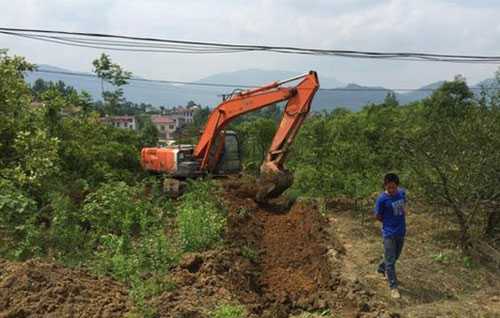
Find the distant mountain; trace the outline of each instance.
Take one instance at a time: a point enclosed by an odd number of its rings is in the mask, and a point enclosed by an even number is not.
[[[157,106],[173,107],[179,105],[185,105],[188,101],[192,100],[198,103],[212,107],[220,103],[222,94],[231,92],[233,88],[172,84],[144,81],[132,81],[123,88],[126,99],[138,103],[144,102]],[[329,110],[340,107],[344,107],[353,110],[359,110],[363,106],[370,103],[382,103],[386,95],[390,90],[382,87],[374,86],[362,86],[355,84],[349,84],[345,86],[335,78],[320,77],[321,88],[314,98],[312,107],[314,111]],[[91,73],[75,72],[48,65],[39,65],[39,70],[46,70],[50,72],[31,72],[26,75],[26,79],[30,84],[39,78],[50,81],[62,81],[80,91],[84,90],[90,93],[96,101],[101,99],[101,81]],[[262,85],[277,80],[281,80],[297,76],[298,73],[287,71],[249,69],[238,71],[215,74],[201,79],[194,83],[219,83],[237,85]],[[432,89],[438,88],[443,82],[437,82],[424,86],[420,90],[396,94],[400,103],[404,104],[419,100],[432,94]],[[77,73],[77,76],[63,73]]]
[[[248,69],[246,70],[242,70],[231,72],[218,73],[201,79],[197,82],[210,83],[228,83],[238,85],[261,85],[276,81],[283,80],[300,75],[300,72],[283,71],[275,70]],[[319,76],[320,84],[322,88],[335,88],[344,86],[345,84],[332,77]]]
[[[440,87],[444,82],[445,81],[438,81],[422,87],[419,89],[414,91],[410,91],[406,93],[401,93],[397,94],[397,98],[400,103],[401,104],[405,104],[416,101],[420,100],[431,95],[432,95],[433,91],[434,90]]]
[[[316,95],[313,102],[313,109],[316,110],[324,110],[322,109],[330,110],[334,108],[342,107],[357,111],[365,105],[371,103],[381,103],[390,90],[380,87],[374,87],[362,86],[351,83],[344,87],[329,89],[321,89]]]
[[[72,86],[81,91],[84,90],[91,94],[94,97],[100,94],[101,87],[100,85],[100,81],[89,73],[71,71],[66,69],[61,68],[43,64],[37,66],[41,70],[46,70],[49,72],[40,72],[36,71],[27,73],[25,79],[28,83],[32,84],[36,79],[41,78],[47,81],[51,81],[56,82],[60,80],[64,82],[68,85]],[[80,74],[82,76],[78,76],[62,74],[60,73],[69,73],[67,72]],[[57,72],[55,73],[48,73],[50,72]]]

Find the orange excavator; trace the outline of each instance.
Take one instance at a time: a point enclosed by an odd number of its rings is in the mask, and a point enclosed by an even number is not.
[[[164,185],[172,196],[176,196],[182,192],[182,181],[188,178],[195,178],[206,174],[223,175],[239,173],[241,169],[241,154],[239,142],[235,133],[224,129],[232,120],[242,115],[280,102],[287,101],[280,124],[273,139],[270,147],[260,168],[260,174],[256,190],[256,201],[261,202],[277,197],[293,184],[293,176],[283,165],[289,148],[311,108],[311,103],[315,94],[319,88],[319,83],[316,71],[311,71],[305,74],[285,80],[271,83],[259,88],[234,93],[215,108],[210,114],[202,134],[197,145],[180,145],[158,148],[143,148],[141,152],[141,166],[148,171],[167,174]],[[288,87],[283,84],[299,81],[297,85]]]

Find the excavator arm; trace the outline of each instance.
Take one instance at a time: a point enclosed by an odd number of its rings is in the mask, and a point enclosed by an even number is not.
[[[316,72],[310,71],[309,73],[286,80],[269,84],[259,88],[237,93],[216,107],[209,117],[203,133],[193,153],[196,158],[201,159],[200,170],[208,170],[215,166],[220,157],[217,153],[220,152],[221,147],[216,147],[216,142],[224,128],[232,120],[242,115],[282,101],[287,101],[283,116],[261,168],[260,186],[257,196],[258,201],[263,201],[269,197],[274,197],[280,194],[290,186],[292,182],[291,174],[285,172],[283,165],[287,152],[310,109],[312,100],[319,87],[319,82]],[[285,88],[281,85],[298,80],[302,80],[295,86]],[[215,151],[210,151],[215,147]]]

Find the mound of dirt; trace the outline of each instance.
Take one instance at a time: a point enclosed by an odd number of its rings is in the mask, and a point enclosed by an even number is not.
[[[260,304],[257,282],[257,273],[254,269],[251,261],[242,256],[239,249],[225,249],[227,248],[198,254],[190,254],[184,257],[180,265],[172,271],[171,276],[176,288],[153,299],[150,303],[156,309],[160,317],[169,317],[173,318],[184,317],[196,318],[209,317],[210,311],[214,309],[219,305],[241,302],[249,304]]]
[[[340,270],[344,248],[340,246],[331,227],[313,202],[291,202],[282,197],[265,204],[257,204],[254,200],[256,191],[250,178],[224,181],[224,201],[228,211],[228,222],[225,237],[226,245],[215,251],[188,255],[173,272],[172,276],[178,287],[174,290],[163,294],[152,301],[161,317],[192,317],[197,318],[208,317],[211,310],[222,304],[239,303],[245,305],[249,317],[264,317],[283,318],[303,311],[328,310],[340,317],[390,317],[385,311],[382,305],[373,301],[371,293],[357,281],[350,281],[343,276]]]
[[[83,271],[65,268],[59,265],[33,260],[22,263],[0,260],[0,317],[122,317],[127,313],[132,306],[129,300],[127,290],[118,283],[110,279],[104,278],[97,278]]]

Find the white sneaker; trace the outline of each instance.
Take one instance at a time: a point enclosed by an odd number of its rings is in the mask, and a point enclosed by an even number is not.
[[[401,296],[399,290],[396,288],[392,289],[391,290],[391,297],[395,299],[397,299],[401,298]]]

